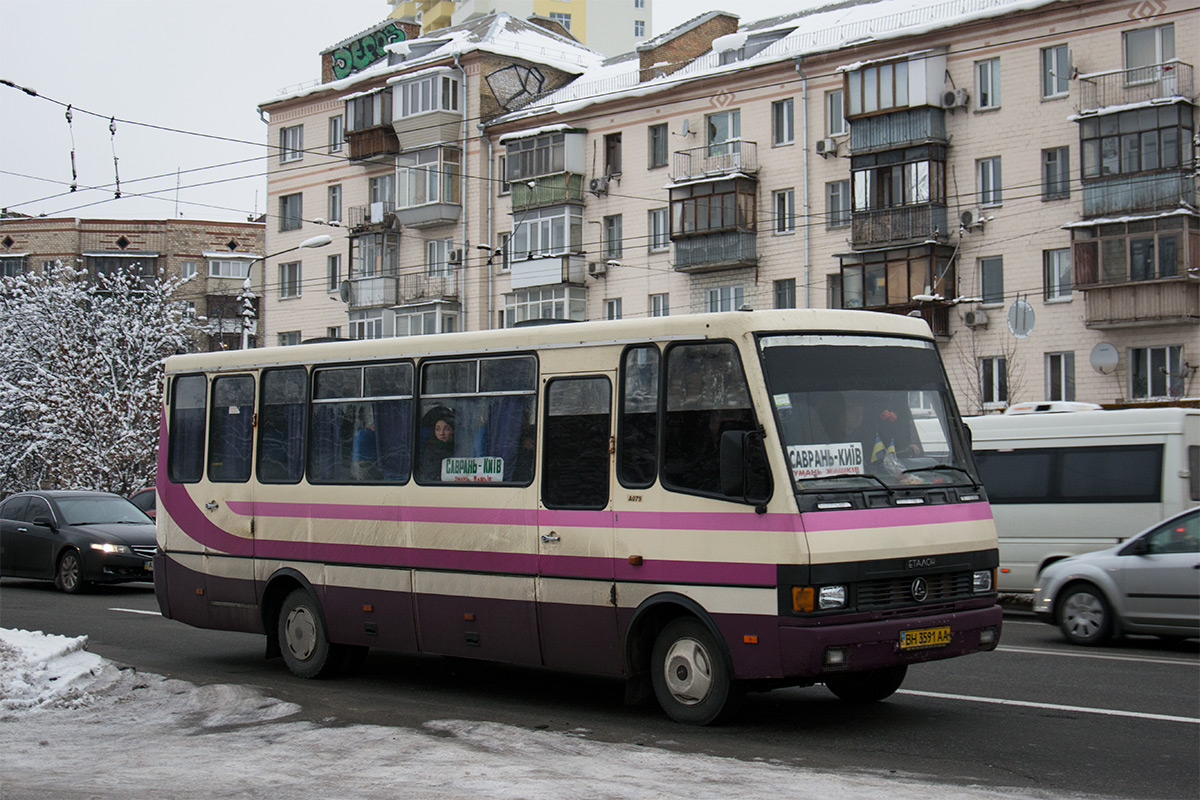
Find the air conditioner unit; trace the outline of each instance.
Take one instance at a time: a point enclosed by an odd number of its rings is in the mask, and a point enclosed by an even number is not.
[[[816,141],[815,148],[816,153],[823,156],[837,155],[837,141],[832,138],[824,138]]]
[[[960,214],[960,225],[965,229],[982,228],[986,221],[986,215],[982,209],[974,209],[965,211]]]
[[[462,264],[463,260],[463,249],[454,249],[449,252],[447,260],[451,264]]]
[[[594,277],[600,277],[606,275],[607,267],[604,262],[588,262],[588,274]]]
[[[982,310],[966,311],[963,316],[964,323],[969,327],[985,327],[988,323],[988,317],[986,312]]]
[[[950,109],[961,108],[966,108],[969,103],[969,94],[967,90],[963,88],[947,90],[943,93],[942,102],[943,107]]]
[[[595,178],[592,178],[589,183],[589,191],[598,196],[607,193],[609,178],[607,177],[599,177]]]

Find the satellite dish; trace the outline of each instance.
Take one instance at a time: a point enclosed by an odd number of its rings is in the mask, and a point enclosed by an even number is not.
[[[1090,354],[1090,362],[1093,369],[1099,373],[1105,375],[1112,374],[1118,366],[1119,360],[1119,354],[1114,345],[1102,341],[1093,347]]]
[[[349,280],[343,280],[339,285],[339,296],[342,302],[347,303],[351,300],[351,285]]]
[[[1008,326],[1012,334],[1018,338],[1025,338],[1029,336],[1035,325],[1034,309],[1026,300],[1018,299],[1011,304],[1007,313]]]
[[[690,125],[689,121],[686,117],[682,122],[681,135],[684,136],[690,135]]]

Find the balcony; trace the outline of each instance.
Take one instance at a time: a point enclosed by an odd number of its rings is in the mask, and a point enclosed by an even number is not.
[[[1173,60],[1159,64],[1129,69],[1118,69],[1079,76],[1080,94],[1079,113],[1084,114],[1097,112],[1104,108],[1181,97],[1190,101],[1194,99],[1193,90],[1193,66],[1177,60]]]
[[[510,184],[512,208],[514,212],[569,203],[583,203],[584,175],[576,173],[564,172],[534,178],[528,181],[515,181]],[[603,180],[607,183],[607,179],[599,178]]]
[[[753,231],[732,231],[674,239],[675,254],[674,267],[676,271],[687,273],[701,273],[756,265],[758,261],[757,250],[757,233]]]
[[[583,285],[585,281],[585,258],[582,254],[568,254],[537,256],[527,259],[514,260],[511,264],[511,286],[513,290],[544,286],[568,284]]]
[[[858,156],[864,153],[892,150],[924,143],[943,144],[948,142],[945,118],[947,113],[941,108],[927,106],[868,117],[855,119],[850,126],[850,151]],[[945,161],[944,151],[935,158]]]
[[[1200,282],[1184,277],[1175,277],[1146,282],[1094,285],[1082,288],[1085,294],[1085,326],[1090,329],[1107,329],[1182,324],[1195,325],[1200,323]]]
[[[852,246],[857,248],[890,244],[919,243],[935,238],[944,238],[948,235],[947,210],[944,205],[927,204],[865,211],[853,211],[851,218],[851,228]]]
[[[390,306],[397,305],[397,288],[398,279],[394,276],[372,276],[363,278],[352,278],[349,282],[349,295],[348,304],[350,310]]]
[[[1196,201],[1196,179],[1185,170],[1148,175],[1128,176],[1084,180],[1083,189],[1083,217],[1089,217],[1121,215],[1129,212],[1140,211],[1144,212],[1174,210],[1185,206],[1194,206]]]
[[[672,179],[677,182],[710,178],[718,178],[736,173],[749,174],[756,174],[759,168],[757,160],[757,143],[738,139],[715,144],[679,151],[673,154]]]
[[[398,276],[399,292],[399,302],[403,304],[456,299],[460,294],[459,273],[451,271],[443,274],[414,273]]]
[[[394,156],[400,152],[399,141],[392,126],[390,124],[355,130],[347,131],[345,136],[349,146],[349,158],[353,161],[372,159],[382,156]]]
[[[420,228],[453,223],[458,221],[461,215],[461,206],[456,203],[431,203],[422,205],[395,209],[396,218],[402,225],[412,228]]]
[[[396,205],[392,202],[376,202],[365,206],[352,206],[347,209],[347,223],[350,230],[356,232],[376,228],[381,229],[393,221],[388,217],[396,212]]]

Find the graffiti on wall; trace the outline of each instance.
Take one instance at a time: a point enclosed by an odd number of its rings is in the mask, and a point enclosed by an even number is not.
[[[388,24],[367,33],[353,41],[332,51],[332,68],[335,79],[340,79],[368,67],[386,56],[385,46],[394,42],[406,40],[406,33],[395,23]]]

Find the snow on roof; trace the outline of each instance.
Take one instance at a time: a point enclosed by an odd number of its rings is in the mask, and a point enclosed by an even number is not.
[[[756,33],[778,28],[793,28],[793,32],[743,60],[723,65],[715,48],[669,75],[641,81],[639,60],[626,58],[612,59],[558,90],[521,109],[496,120],[503,123],[543,113],[570,114],[588,106],[617,99],[642,96],[676,88],[680,83],[833,51],[849,45],[916,35],[1055,3],[1062,0],[854,0],[835,4],[809,0],[804,8],[793,13],[741,26]],[[666,40],[673,31],[638,46],[641,53]],[[711,12],[674,29],[690,26],[721,12]]]
[[[567,124],[559,124],[555,125],[548,125],[535,128],[511,132],[501,135],[498,139],[498,143],[502,144],[508,141],[532,137],[549,133],[553,133],[573,131],[583,131],[576,126]]]
[[[453,67],[449,65],[440,65],[424,69],[405,73],[391,77],[386,81],[389,85],[445,73],[455,71]]]

